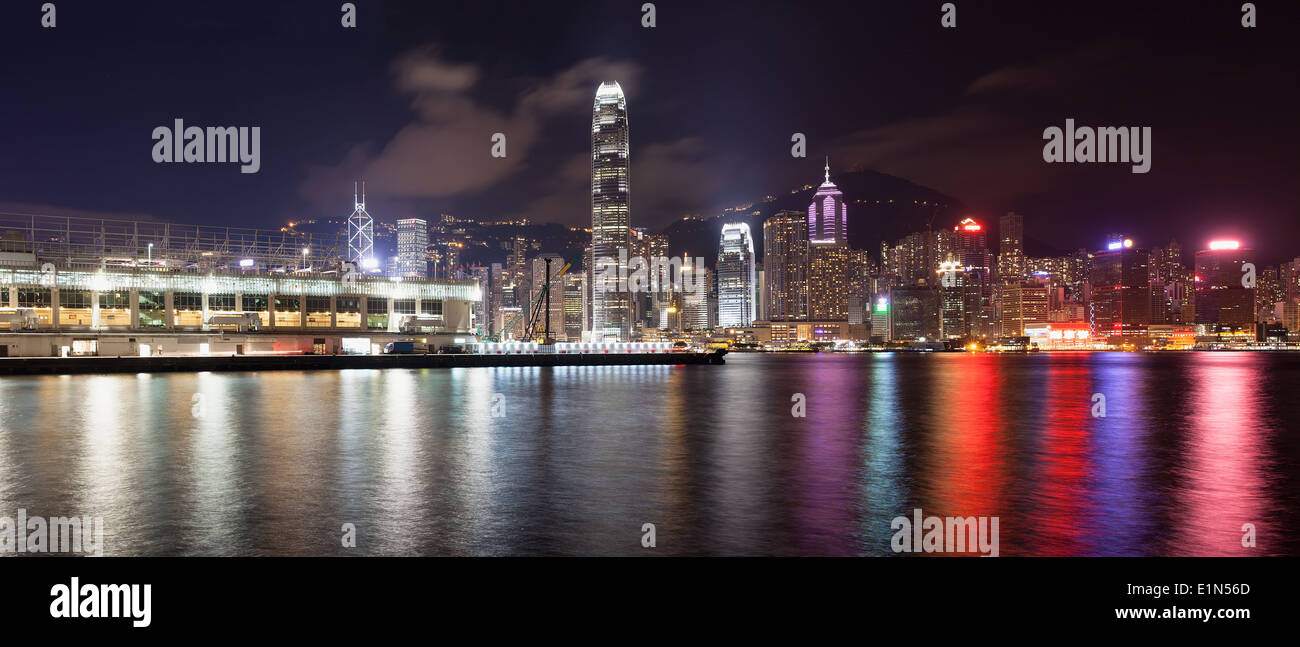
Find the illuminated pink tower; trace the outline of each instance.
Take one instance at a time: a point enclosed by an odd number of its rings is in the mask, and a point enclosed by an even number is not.
[[[844,202],[842,193],[831,180],[829,174],[829,162],[827,157],[825,169],[825,181],[819,187],[808,209],[808,222],[809,244],[815,246],[830,246],[847,247],[847,208]]]

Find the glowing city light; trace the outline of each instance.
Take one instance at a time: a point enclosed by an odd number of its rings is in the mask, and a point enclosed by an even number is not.
[[[1209,250],[1235,250],[1240,248],[1240,242],[1235,240],[1218,240],[1209,242]]]
[[[255,261],[252,259],[243,259],[239,261],[239,266],[242,268],[247,268],[255,266]]]

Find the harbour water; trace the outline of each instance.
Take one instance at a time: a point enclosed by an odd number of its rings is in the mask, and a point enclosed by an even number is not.
[[[999,517],[1000,555],[1300,555],[1300,380],[1300,355],[1282,353],[882,354],[731,354],[724,366],[526,367],[0,377],[0,516],[102,516],[107,555],[891,555],[892,520],[921,508],[925,515]],[[356,547],[342,546],[343,524],[355,525]],[[655,548],[642,547],[646,523],[655,524]],[[1253,525],[1255,546],[1243,546],[1244,525]]]

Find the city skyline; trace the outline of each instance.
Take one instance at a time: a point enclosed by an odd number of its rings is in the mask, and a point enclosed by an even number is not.
[[[498,30],[470,37],[449,27],[458,20],[476,21],[484,8],[395,5],[393,11],[362,11],[355,33],[341,31],[334,15],[305,20],[291,8],[240,5],[262,17],[230,61],[169,33],[164,16],[193,15],[195,7],[146,16],[78,2],[64,8],[64,24],[50,34],[20,30],[3,45],[32,55],[33,63],[12,69],[12,77],[63,109],[37,110],[38,102],[22,102],[10,108],[11,147],[31,163],[0,179],[0,211],[149,218],[182,223],[232,222],[253,227],[331,217],[357,177],[371,181],[372,212],[389,221],[447,213],[483,220],[521,220],[581,225],[587,185],[583,120],[572,111],[599,81],[617,77],[637,108],[638,224],[656,232],[687,215],[707,215],[801,185],[828,153],[845,170],[874,169],[950,196],[977,218],[991,221],[1010,211],[1042,219],[1035,236],[1058,249],[1118,229],[1144,240],[1223,238],[1254,240],[1262,261],[1286,259],[1284,241],[1300,238],[1296,206],[1285,188],[1296,171],[1286,107],[1296,103],[1284,64],[1286,5],[1252,31],[1205,7],[1180,7],[1179,28],[1152,33],[1134,27],[1159,11],[1118,5],[1062,21],[1061,9],[1014,2],[964,10],[962,27],[942,32],[932,8],[830,5],[856,20],[816,26],[827,35],[802,48],[753,54],[752,62],[729,52],[749,38],[797,31],[817,18],[787,7],[767,6],[741,11],[668,2],[658,5],[662,20],[653,31],[617,7],[579,4],[522,12],[539,26],[585,35],[537,56],[491,59],[535,24],[507,19]],[[1152,126],[1155,164],[1143,177],[1109,166],[1047,165],[1041,160],[1043,130],[1073,117],[1085,122]],[[257,174],[226,173],[230,167],[150,163],[148,130],[187,115],[189,124],[262,126],[264,162]],[[87,73],[84,89],[115,98],[90,112],[57,81],[82,64],[135,71],[121,77]],[[908,53],[908,75],[877,62],[860,70],[862,40]],[[277,25],[293,23],[317,60],[310,66],[276,47]],[[837,88],[844,102],[809,102],[769,77]],[[251,104],[210,92],[204,78],[229,80],[260,98]],[[354,80],[363,102],[323,102],[340,76]],[[693,64],[707,60],[730,73],[718,84],[696,79]],[[214,32],[239,23],[240,11],[201,17]],[[231,77],[231,69],[265,68],[279,82]],[[807,136],[807,157],[789,156],[793,132]],[[488,155],[496,131],[509,139],[505,158]],[[140,43],[141,55],[125,53],[104,35]],[[719,20],[734,28],[700,38],[703,26]],[[81,160],[60,169],[58,182],[47,172],[57,160]],[[1058,33],[1012,27],[1023,23],[1052,26]],[[1204,42],[1224,43],[1212,58],[1202,51]],[[930,54],[915,53],[905,44],[924,40]],[[979,31],[979,56],[964,56]],[[171,79],[165,90],[151,85],[162,74]],[[1233,160],[1231,164],[1201,165],[1197,159]],[[1107,21],[1115,12],[1130,14],[1130,21]],[[115,78],[111,93],[96,77]]]

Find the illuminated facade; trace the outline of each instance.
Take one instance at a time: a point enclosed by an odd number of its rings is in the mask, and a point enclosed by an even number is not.
[[[826,245],[847,246],[847,207],[844,202],[842,193],[829,177],[829,165],[827,160],[824,181],[818,188],[808,209],[807,223],[809,244],[813,246]]]
[[[268,329],[361,328],[396,331],[401,314],[446,316],[449,329],[468,333],[472,304],[481,298],[476,281],[414,281],[362,280],[346,283],[336,278],[262,275],[231,275],[114,271],[79,271],[0,268],[0,283],[9,299],[1,307],[35,309],[40,330],[126,330],[173,329],[206,330],[223,328],[207,323],[213,313],[236,312],[256,314],[261,326]]]
[[[1092,256],[1090,276],[1091,289],[1089,309],[1089,319],[1093,336],[1104,338],[1117,338],[1146,335],[1151,321],[1151,293],[1147,251],[1135,247],[1131,239],[1115,238],[1108,245],[1106,250],[1097,252]]]
[[[756,320],[756,275],[753,240],[747,223],[723,224],[717,263],[718,291],[718,325],[722,327],[747,327]]]
[[[428,225],[425,220],[416,218],[397,220],[398,276],[414,278],[422,278],[428,275]]]
[[[774,321],[798,321],[807,319],[808,291],[808,229],[805,217],[797,211],[781,211],[764,222],[764,279],[766,286],[766,317]]]
[[[1245,248],[1237,241],[1213,241],[1206,250],[1198,251],[1195,255],[1195,323],[1213,327],[1210,332],[1243,333],[1252,328],[1255,322],[1255,284],[1248,281],[1246,264],[1254,262],[1253,250]]]
[[[828,162],[825,171],[825,181],[820,186],[808,208],[808,298],[807,315],[809,320],[820,321],[847,321],[849,289],[848,281],[850,252],[847,239],[847,209],[843,199],[843,195],[829,177]]]
[[[999,254],[997,263],[998,275],[998,281],[1003,284],[1013,284],[1026,278],[1026,259],[1023,247],[1023,216],[1012,212],[1002,216],[999,222]]]
[[[1026,327],[1049,323],[1049,286],[1045,280],[1037,282],[1023,282],[1002,286],[1000,306],[1002,310],[1001,325],[1001,336],[1007,337],[1025,336]]]
[[[627,341],[630,336],[630,326],[633,315],[630,295],[599,280],[603,268],[628,255],[630,222],[629,135],[626,99],[619,83],[601,83],[596,93],[593,110],[591,186],[592,204],[592,252],[595,265],[588,265],[592,272],[592,341]]]
[[[369,271],[378,268],[378,261],[374,254],[374,229],[373,220],[366,210],[365,203],[364,183],[363,181],[359,198],[354,185],[354,210],[347,220],[348,238],[348,251],[347,260],[355,264],[358,270]]]
[[[987,245],[987,235],[982,224],[971,218],[965,218],[954,227],[954,254],[957,261],[966,268],[968,284],[978,293],[978,305],[969,306],[966,314],[968,321],[967,327],[971,336],[988,337],[996,337],[993,299],[994,295],[991,273],[992,258]]]

